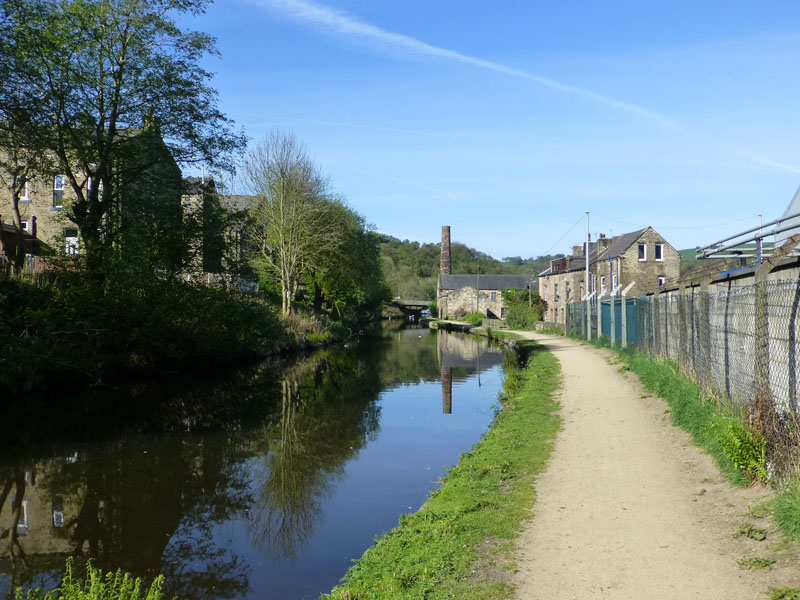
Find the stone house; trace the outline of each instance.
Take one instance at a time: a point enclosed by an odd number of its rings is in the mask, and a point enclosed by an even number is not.
[[[570,256],[552,260],[550,267],[539,275],[539,295],[545,306],[543,320],[556,323],[565,323],[569,304],[580,301],[584,294],[584,286],[586,271],[586,258],[584,252],[584,246],[579,245],[574,247]],[[590,270],[592,261],[596,259],[598,243],[590,242]]]
[[[668,282],[675,282],[679,278],[681,258],[679,253],[657,232],[651,226],[616,237],[598,254],[591,267],[592,276],[596,277],[599,294],[609,296],[618,285],[623,289],[632,284],[627,296],[634,297],[654,292]]]
[[[659,234],[651,226],[608,239],[602,233],[597,241],[589,242],[589,266],[590,278],[588,292],[607,297],[619,286],[618,294],[632,283],[626,295],[630,297],[640,296],[654,291],[668,282],[677,280],[680,273],[680,254]],[[585,297],[586,259],[583,245],[574,246],[572,255],[551,261],[550,268],[539,274],[540,295],[546,306],[544,318],[547,322],[565,323],[569,304],[579,302]]]
[[[534,285],[534,292],[536,282],[526,275],[498,275],[470,274],[462,275],[440,274],[437,296],[437,305],[439,313],[439,318],[446,319],[458,318],[469,313],[480,312],[489,318],[500,319],[505,319],[505,308],[501,293],[503,289],[512,289],[525,290],[530,285]]]
[[[112,200],[103,227],[105,235],[115,235],[115,241],[133,246],[140,244],[145,239],[147,244],[162,243],[172,244],[177,240],[181,218],[181,171],[158,131],[148,130],[134,131],[123,132],[118,143],[129,145],[126,149],[127,163],[119,166],[114,176],[114,185],[119,191]],[[66,175],[57,173],[36,174],[27,182],[20,196],[19,207],[22,228],[59,254],[74,254],[80,252],[81,244],[78,228],[66,217],[70,204],[76,200],[76,194]],[[6,178],[0,177],[0,223],[12,224],[11,192],[3,183]],[[91,177],[80,175],[80,169],[75,169],[81,188],[86,192],[94,186],[100,186],[101,198],[103,193],[102,182],[94,182]]]
[[[437,299],[438,317],[442,319],[460,318],[466,314],[478,312],[484,314],[489,318],[505,319],[505,308],[501,293],[503,289],[514,289],[523,290],[531,287],[533,292],[536,288],[536,280],[526,275],[465,274],[461,275],[451,275],[451,255],[450,226],[442,226],[440,273],[437,288]]]

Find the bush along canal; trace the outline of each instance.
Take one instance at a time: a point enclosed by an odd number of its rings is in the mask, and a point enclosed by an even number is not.
[[[506,376],[505,409],[484,441],[467,454],[420,513],[414,516],[450,465],[482,438],[498,410],[504,363],[515,363],[514,354],[483,339],[422,329],[398,329],[345,348],[323,350],[302,361],[143,382],[118,389],[97,389],[56,398],[0,408],[5,431],[0,441],[0,597],[12,597],[16,588],[50,590],[59,586],[67,556],[76,556],[74,572],[81,577],[86,559],[107,573],[121,569],[148,584],[162,573],[164,596],[190,599],[249,598],[286,600],[317,597],[331,590],[357,558],[401,519],[404,524],[426,519],[446,538],[452,529],[474,529],[461,552],[451,549],[450,567],[431,554],[432,564],[410,558],[426,553],[424,545],[414,545],[396,566],[404,588],[376,577],[371,597],[393,597],[383,589],[421,590],[437,577],[447,577],[447,589],[464,582],[469,571],[458,570],[474,556],[481,539],[506,540],[532,499],[528,482],[530,446],[543,446],[556,426],[548,393],[555,384],[555,362],[534,351],[534,371],[512,371]],[[364,559],[349,576],[351,589],[368,589],[353,573],[366,572]],[[466,501],[460,486],[485,488],[485,494]],[[366,556],[378,556],[386,542],[382,542]]]
[[[419,511],[402,517],[398,526],[380,538],[348,572],[342,584],[325,597],[332,600],[444,598],[481,599],[507,597],[512,591],[508,576],[514,567],[510,555],[517,535],[534,502],[534,478],[546,465],[561,420],[554,413],[558,406],[552,395],[558,384],[560,367],[555,357],[532,341],[517,341],[518,356],[507,362],[502,398],[502,412],[497,415],[489,431],[449,472],[440,488],[434,491]]]

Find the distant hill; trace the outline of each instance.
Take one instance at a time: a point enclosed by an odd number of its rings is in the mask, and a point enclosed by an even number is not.
[[[380,242],[381,261],[384,277],[393,295],[409,299],[434,300],[438,275],[439,271],[440,245],[435,243],[420,244],[419,242],[398,239],[387,235],[381,235]],[[543,256],[535,258],[508,257],[498,260],[487,254],[454,241],[451,245],[451,271],[455,274],[475,274],[480,266],[480,273],[495,274],[515,274],[536,275],[547,268],[551,259],[562,257],[564,255]]]

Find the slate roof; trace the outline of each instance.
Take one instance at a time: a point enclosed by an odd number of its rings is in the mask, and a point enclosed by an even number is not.
[[[639,238],[649,227],[645,227],[645,228],[632,232],[621,235],[603,252],[600,255],[596,260],[605,260],[611,258],[616,258],[626,251],[632,244],[636,242]]]
[[[485,290],[498,290],[510,288],[517,289],[526,289],[531,277],[527,275],[502,275],[480,274],[480,289]],[[446,290],[453,290],[469,286],[475,288],[478,284],[476,274],[452,275],[446,275],[442,274],[440,280],[440,288]],[[538,289],[538,281],[534,278],[533,285],[533,290]]]
[[[226,207],[227,208],[232,211],[246,211],[257,205],[257,196],[253,195],[225,195],[223,198],[223,202]]]

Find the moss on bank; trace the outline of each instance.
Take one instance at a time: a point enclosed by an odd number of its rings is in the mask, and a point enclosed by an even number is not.
[[[511,591],[511,585],[491,573],[510,568],[509,553],[535,498],[533,483],[536,476],[546,465],[560,421],[554,413],[558,405],[551,395],[558,385],[560,367],[555,357],[532,340],[517,343],[517,351],[526,363],[525,367],[508,363],[501,401],[503,408],[486,434],[449,472],[440,489],[436,490],[418,512],[401,517],[399,525],[381,537],[346,574],[342,584],[325,597],[333,600],[442,598],[481,599],[504,597]]]

